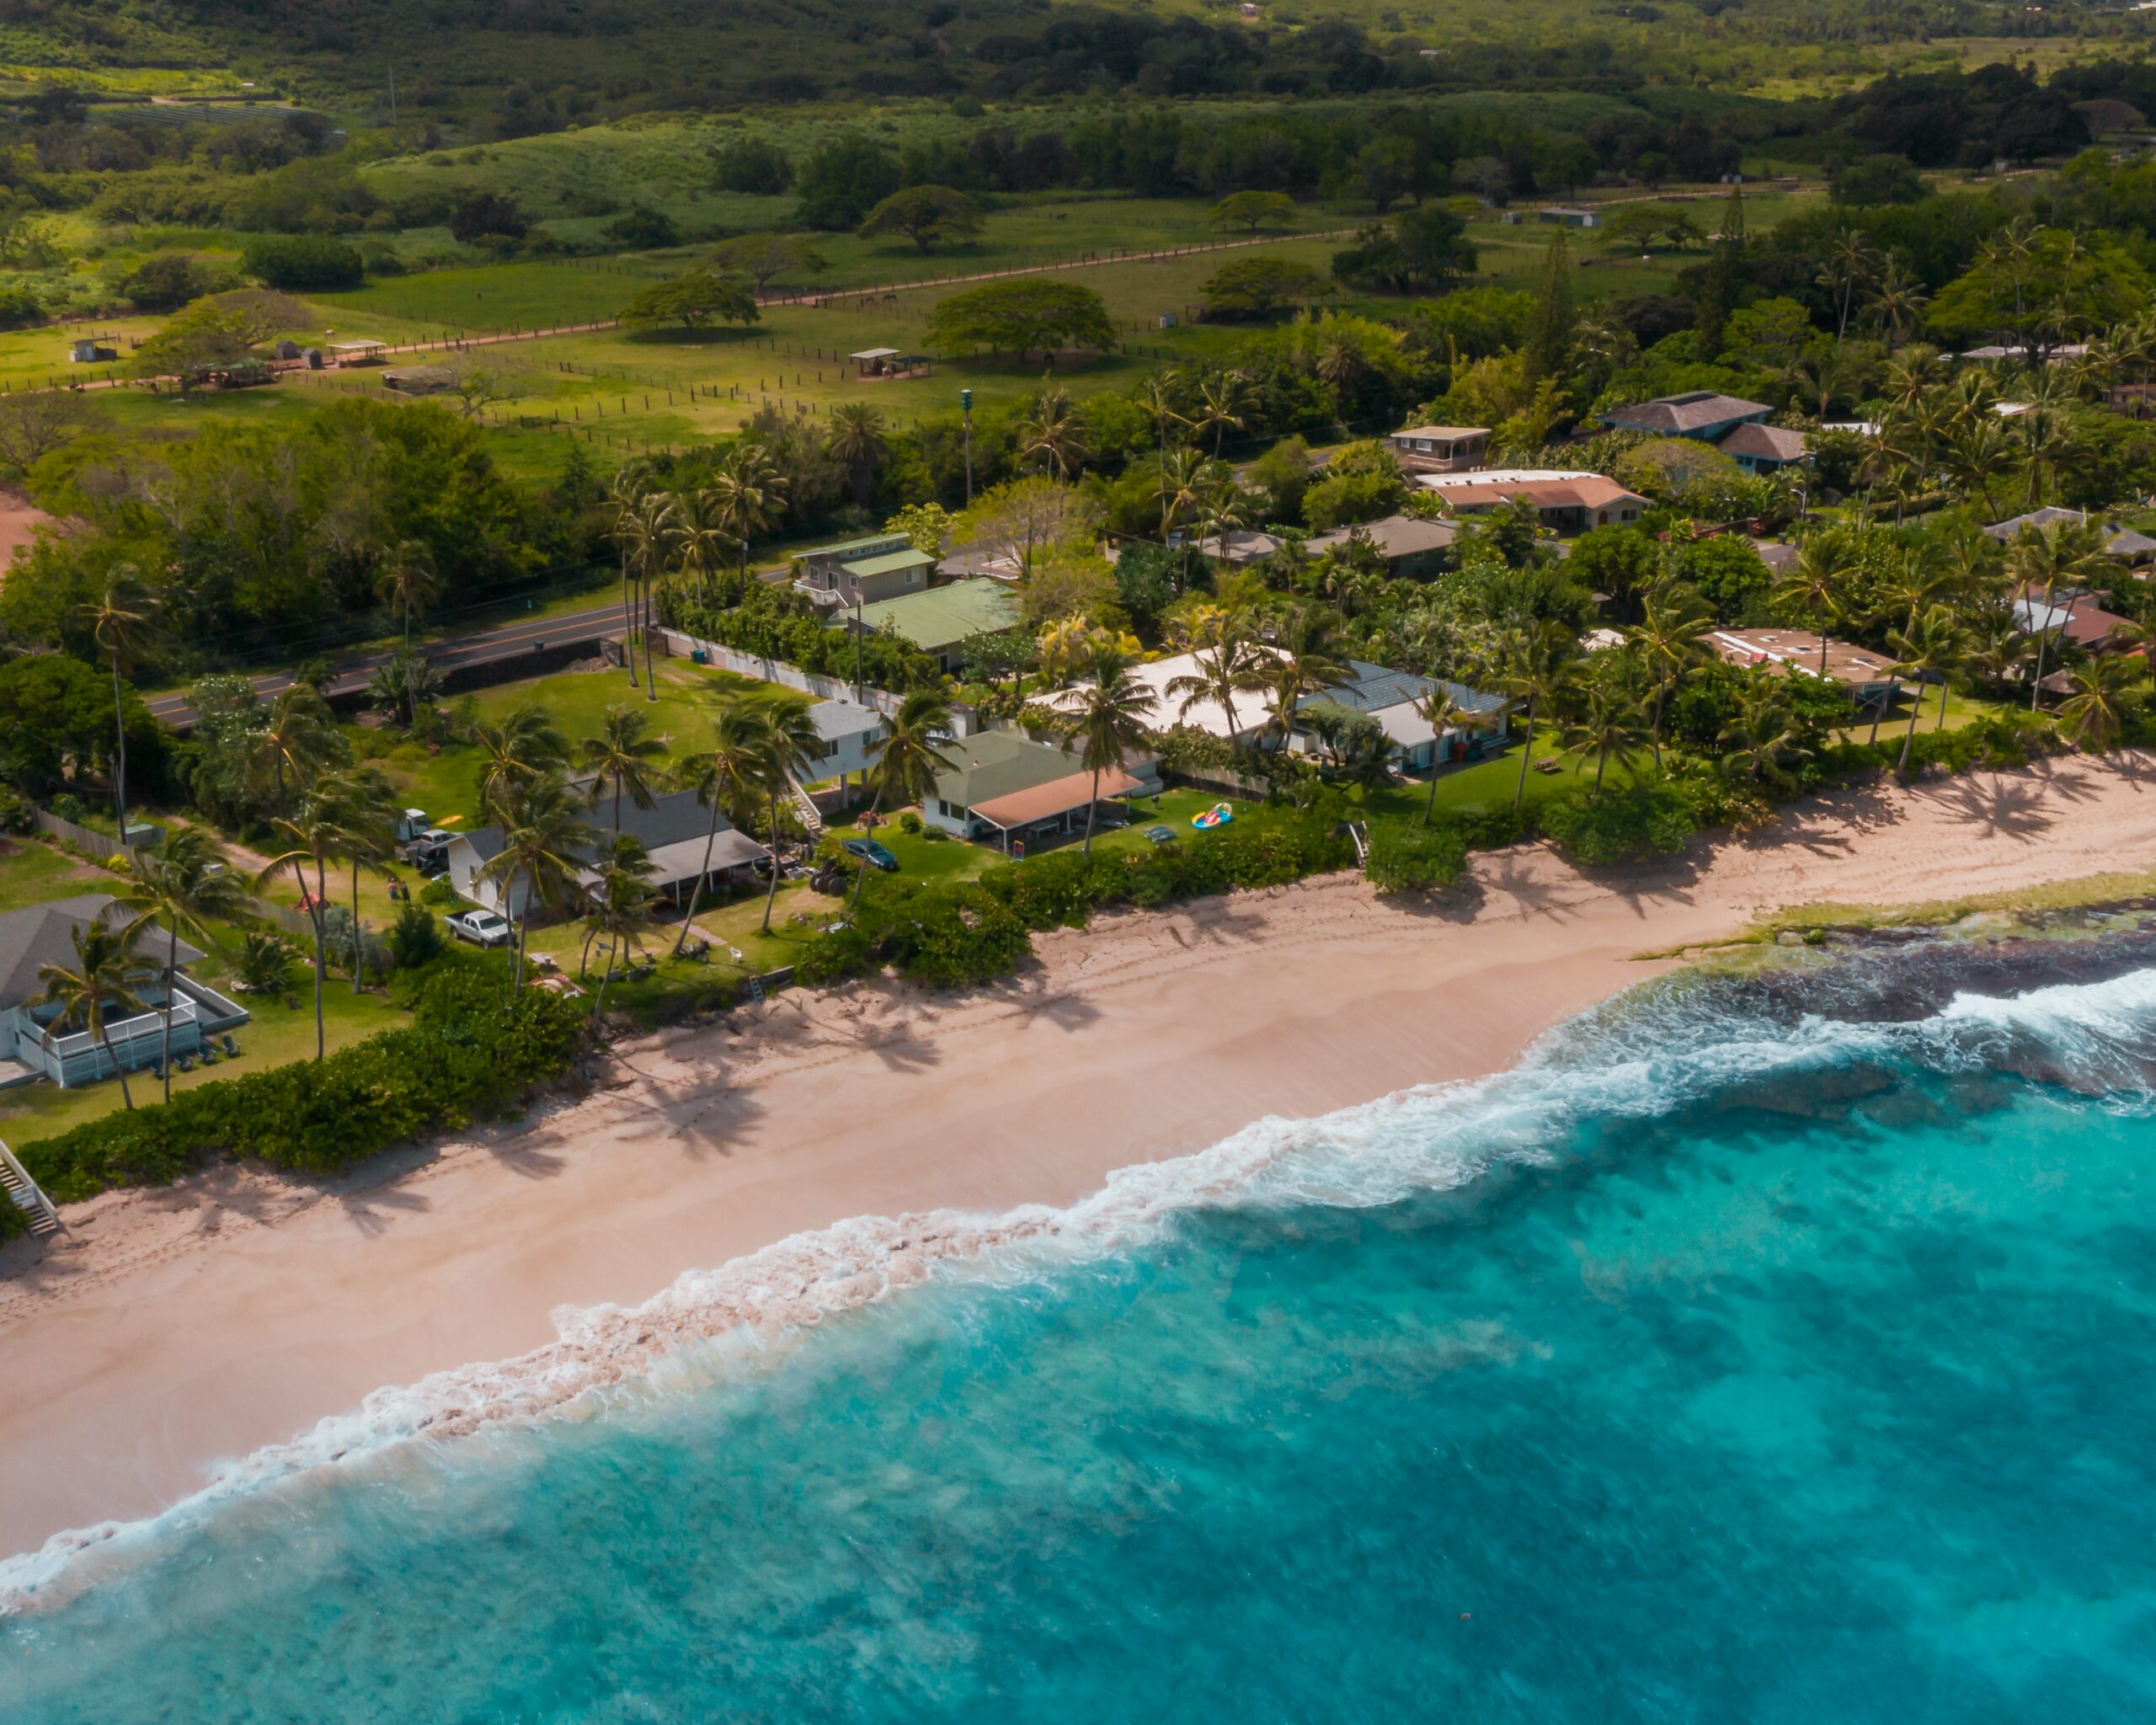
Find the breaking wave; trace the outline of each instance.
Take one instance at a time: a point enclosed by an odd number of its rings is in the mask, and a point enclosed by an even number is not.
[[[622,1395],[660,1394],[771,1360],[830,1316],[873,1304],[942,1275],[1020,1284],[1158,1238],[1189,1212],[1250,1207],[1369,1208],[1470,1183],[1499,1164],[1550,1162],[1586,1127],[1657,1119],[1700,1106],[1802,1116],[1897,1084],[1897,1074],[1998,1071],[2137,1108],[2156,1090],[2156,967],[1996,996],[1958,990],[1916,1017],[1860,1022],[1834,1015],[1900,956],[1874,953],[1826,968],[1792,992],[1765,1003],[1755,990],[1691,975],[1636,991],[1554,1032],[1511,1071],[1475,1082],[1417,1087],[1313,1120],[1265,1118],[1198,1154],[1118,1171],[1097,1193],[1067,1208],[1023,1207],[995,1216],[949,1210],[853,1219],[782,1241],[714,1269],[689,1271],[646,1303],[558,1310],[556,1342],[514,1359],[464,1366],[376,1392],[298,1437],[219,1466],[202,1490],[153,1519],[73,1530],[0,1565],[0,1617],[64,1600],[154,1539],[198,1522],[222,1502],[321,1470],[350,1466],[400,1445],[447,1443],[499,1427],[600,1413]]]

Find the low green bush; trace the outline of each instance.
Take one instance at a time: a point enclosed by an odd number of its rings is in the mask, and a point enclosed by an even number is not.
[[[12,1200],[0,1197],[0,1244],[28,1231],[27,1218]]]
[[[168,1103],[109,1114],[20,1151],[23,1163],[56,1201],[78,1201],[115,1186],[166,1183],[223,1153],[310,1173],[328,1173],[430,1130],[456,1130],[515,1103],[534,1086],[561,1078],[581,1044],[587,1021],[580,1006],[545,991],[527,990],[507,1000],[499,962],[465,961],[460,955],[421,972],[401,973],[395,992],[413,1011],[413,1021],[318,1060],[301,1060],[183,1090]]]
[[[1426,825],[1417,819],[1381,818],[1370,823],[1364,873],[1380,895],[1436,889],[1452,884],[1465,870],[1469,846],[1458,830],[1449,825]]]
[[[1544,834],[1575,861],[1588,867],[1609,866],[1678,852],[1696,827],[1693,806],[1683,790],[1666,782],[1655,781],[1595,794],[1566,794],[1550,798],[1539,808],[1539,820]]]

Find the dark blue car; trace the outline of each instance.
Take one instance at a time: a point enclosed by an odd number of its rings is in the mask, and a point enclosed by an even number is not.
[[[885,847],[873,840],[846,840],[842,842],[842,848],[847,852],[865,861],[872,866],[883,872],[899,873],[900,866],[897,858]]]

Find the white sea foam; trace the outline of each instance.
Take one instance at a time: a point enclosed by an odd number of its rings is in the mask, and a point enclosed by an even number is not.
[[[86,1554],[121,1555],[202,1517],[221,1503],[301,1475],[351,1464],[400,1444],[447,1442],[494,1428],[595,1413],[622,1386],[659,1385],[699,1345],[734,1339],[760,1351],[837,1313],[872,1304],[942,1273],[1020,1279],[1144,1244],[1187,1211],[1241,1205],[1371,1207],[1468,1183],[1496,1163],[1543,1161],[1583,1119],[1650,1119],[1703,1096],[1869,1060],[1901,1059],[1946,1071],[1986,1065],[2010,1039],[2039,1045],[2063,1070],[2139,1090],[2156,1040],[2156,969],[2095,983],[2062,985],[2005,998],[1960,995],[1935,1017],[1908,1024],[1852,1023],[1816,1016],[1788,1026],[1728,1015],[1699,997],[1648,997],[1576,1023],[1507,1073],[1470,1083],[1417,1087],[1310,1121],[1265,1118],[1196,1155],[1118,1170],[1097,1192],[1065,1209],[1028,1205],[995,1216],[951,1210],[853,1219],[787,1239],[714,1269],[689,1271],[644,1304],[558,1309],[558,1341],[515,1359],[468,1365],[371,1393],[357,1410],[326,1418],[299,1437],[217,1466],[206,1487],[157,1517],[71,1530],[0,1565],[0,1616],[74,1590]]]

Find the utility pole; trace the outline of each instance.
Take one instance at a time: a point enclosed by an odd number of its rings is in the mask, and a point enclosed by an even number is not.
[[[974,474],[971,444],[971,411],[973,402],[973,391],[968,387],[961,389],[960,395],[963,425],[966,484],[965,496],[967,506],[970,507],[973,499]]]
[[[855,611],[856,667],[855,684],[857,702],[862,701],[863,679],[862,658],[862,601],[857,584],[853,601]]]

